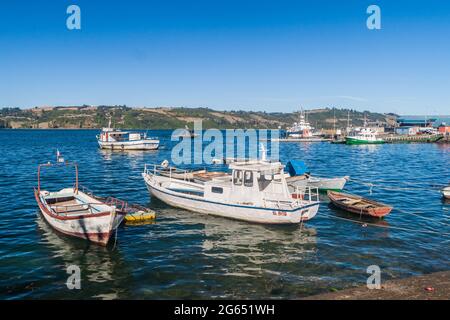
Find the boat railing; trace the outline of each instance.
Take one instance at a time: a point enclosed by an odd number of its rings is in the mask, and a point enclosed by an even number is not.
[[[305,186],[299,187],[297,185],[293,194],[293,198],[297,199],[297,201],[301,201],[305,202],[306,201],[310,203],[315,202],[319,202],[320,200],[318,187]]]
[[[78,190],[88,195],[93,196],[94,196],[93,193],[94,192],[90,189],[82,185],[79,185]]]
[[[88,195],[104,203],[109,206],[115,206],[117,210],[122,211],[126,210],[128,206],[127,202],[123,200],[109,196],[110,197],[102,197],[94,195],[94,193],[88,188],[84,186],[80,185],[79,190]]]
[[[105,202],[107,205],[111,206],[115,206],[117,210],[121,211],[125,211],[126,210],[128,206],[128,202],[125,201],[117,198],[112,197],[108,197]]]
[[[180,180],[189,181],[192,174],[192,170],[186,170],[173,167],[154,164],[145,164],[144,170],[144,174],[153,175],[157,176],[156,175],[168,177],[171,179],[175,179]]]

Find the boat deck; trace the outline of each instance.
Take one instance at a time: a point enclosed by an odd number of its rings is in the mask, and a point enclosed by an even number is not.
[[[74,199],[70,199],[72,200],[68,200],[54,203],[51,206],[55,213],[59,214],[82,215],[89,214],[93,212],[90,210],[90,206],[86,204],[81,204]]]

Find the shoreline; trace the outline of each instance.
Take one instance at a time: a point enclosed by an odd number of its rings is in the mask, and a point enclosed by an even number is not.
[[[369,289],[365,286],[361,286],[357,287],[340,290],[336,292],[324,293],[302,298],[300,300],[446,300],[450,299],[450,271],[442,271],[423,275],[410,277],[401,279],[389,280],[381,283],[381,289]]]

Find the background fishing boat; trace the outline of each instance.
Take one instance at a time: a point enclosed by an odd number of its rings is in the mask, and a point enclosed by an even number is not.
[[[99,145],[101,149],[120,150],[155,150],[159,148],[160,139],[152,138],[148,138],[146,133],[134,132],[123,131],[119,129],[111,128],[111,120],[109,120],[109,124],[107,128],[103,128],[101,133],[97,136],[97,140]]]
[[[354,145],[357,144],[381,144],[385,143],[385,141],[377,136],[377,133],[369,128],[357,128],[352,131],[345,138],[346,144]]]
[[[188,128],[187,124],[184,129],[179,129],[175,130],[175,133],[174,138],[194,138],[198,136],[199,136],[199,134]]]

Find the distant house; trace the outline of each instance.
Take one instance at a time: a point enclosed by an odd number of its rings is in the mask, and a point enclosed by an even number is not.
[[[401,127],[431,127],[433,124],[437,119],[435,118],[431,118],[416,116],[405,116],[397,119],[398,126]]]
[[[395,133],[401,135],[416,135],[419,131],[419,127],[415,126],[403,126],[395,128]]]
[[[375,126],[368,126],[368,128],[369,128],[373,131],[378,133],[381,134],[385,133],[385,127]]]
[[[448,125],[444,123],[445,124],[441,124],[438,128],[439,133],[446,134],[450,134],[450,125]]]

